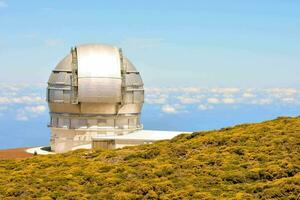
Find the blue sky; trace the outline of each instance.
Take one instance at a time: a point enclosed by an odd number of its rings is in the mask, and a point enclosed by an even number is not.
[[[269,87],[297,87],[300,83],[298,76],[300,69],[299,65],[300,61],[300,2],[296,0],[262,0],[245,1],[241,0],[183,1],[170,0],[148,1],[135,0],[123,1],[69,1],[53,0],[49,1],[35,0],[18,1],[14,0],[0,0],[0,49],[1,71],[0,78],[1,82],[46,82],[50,71],[55,65],[75,44],[95,42],[113,44],[123,48],[124,52],[140,70],[147,86],[171,86],[175,84],[186,85],[216,86]]]
[[[123,1],[119,0],[104,1],[20,0],[0,0],[0,149],[13,147],[45,145],[49,142],[50,132],[46,125],[49,119],[47,105],[45,101],[45,89],[49,74],[62,57],[69,53],[71,46],[84,43],[101,43],[112,44],[122,48],[124,53],[135,65],[142,75],[146,89],[146,97],[142,115],[142,123],[146,129],[154,129],[188,131],[215,129],[240,123],[257,122],[283,116],[298,116],[300,111],[300,0],[225,0],[198,1],[154,0],[150,1],[134,0]]]

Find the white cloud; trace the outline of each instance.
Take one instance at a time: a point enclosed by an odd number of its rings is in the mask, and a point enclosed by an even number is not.
[[[21,113],[17,113],[16,118],[17,121],[28,121],[29,119],[27,116]]]
[[[25,33],[27,34],[23,34],[23,37],[27,39],[33,39],[37,38],[37,35],[39,34],[35,33]]]
[[[4,106],[0,106],[0,117],[4,115],[4,111],[7,111],[8,109],[8,107]]]
[[[17,110],[16,120],[21,121],[27,121],[31,118],[33,118],[37,117],[42,114],[46,111],[46,107],[43,105],[39,105],[35,106],[27,106],[23,108]]]
[[[274,104],[280,105],[291,104],[300,105],[300,90],[293,88],[268,88],[266,89],[248,88],[243,89],[239,88],[210,88],[188,87],[171,87],[167,88],[146,88],[146,103],[153,104],[172,105],[179,104],[183,106],[188,106],[190,109],[194,104],[200,110],[205,110],[207,107],[202,105],[214,105],[219,104],[231,106],[238,104],[249,105],[261,105],[259,106]],[[177,111],[178,113],[178,108],[173,106]]]
[[[252,104],[264,105],[268,105],[272,103],[274,101],[271,99],[259,99],[252,101]]]
[[[252,93],[250,92],[245,92],[245,94],[244,92],[242,96],[245,98],[251,98],[256,96]]]
[[[202,111],[219,108],[215,105],[224,106],[230,106],[233,108],[236,104],[249,105],[256,105],[260,106],[276,104],[277,105],[300,105],[300,92],[298,89],[290,88],[276,88],[260,89],[248,88],[244,89],[236,88],[211,88],[189,87],[167,87],[161,88],[159,87],[145,88],[145,103],[148,104],[159,105],[159,107],[163,113],[175,114],[188,112],[194,110]],[[34,85],[24,84],[6,84],[0,83],[0,111],[9,113],[13,113],[18,120],[29,120],[35,116],[45,113],[46,107],[45,108],[46,102],[44,97],[43,97],[46,86],[45,84]]]
[[[0,83],[0,111],[3,115],[4,111],[6,115],[12,115],[18,120],[25,121],[31,118],[36,117],[44,113],[46,109],[46,102],[44,97],[43,97],[45,85],[43,84],[14,84]]]
[[[192,97],[181,95],[183,96],[178,96],[177,98],[181,104],[196,104],[200,102],[201,100],[200,101],[199,97]]]
[[[40,105],[36,106],[29,106],[25,107],[25,111],[33,113],[39,114],[43,113],[46,109],[47,108],[43,105]]]
[[[177,113],[177,111],[175,107],[171,105],[167,104],[162,106],[162,110],[164,113],[173,114]]]
[[[46,46],[50,47],[54,47],[62,45],[64,42],[63,40],[59,39],[49,39],[45,41]]]
[[[201,89],[196,87],[185,87],[181,89],[182,92],[191,93],[200,93],[201,91]]]
[[[198,106],[198,110],[205,111],[206,110],[210,110],[214,108],[214,107],[210,105],[201,104]]]
[[[4,111],[8,109],[8,107],[4,106],[0,106],[0,111]]]
[[[123,46],[128,46],[130,48],[135,48],[144,49],[157,47],[162,45],[165,41],[163,38],[128,38],[123,41]]]
[[[234,94],[240,92],[240,89],[238,88],[215,88],[211,89],[212,94],[213,93],[228,94]]]
[[[14,97],[15,95],[12,97],[0,97],[0,104],[30,104],[45,103],[45,101],[42,97],[38,96],[26,96]]]
[[[296,102],[296,99],[292,97],[285,97],[287,98],[283,98],[282,101],[286,103],[292,103]]]
[[[7,5],[6,1],[0,0],[0,8],[3,8],[8,7],[8,3]]]
[[[226,98],[222,99],[223,103],[228,104],[232,104],[236,103],[236,100],[233,98]]]
[[[216,104],[220,103],[220,100],[216,98],[209,98],[208,97],[207,102],[212,104]]]
[[[163,104],[167,103],[168,97],[168,95],[147,95],[145,99],[145,102],[149,104]]]
[[[291,88],[269,88],[271,89],[266,89],[266,91],[267,93],[276,97],[292,96],[298,93],[297,89]]]

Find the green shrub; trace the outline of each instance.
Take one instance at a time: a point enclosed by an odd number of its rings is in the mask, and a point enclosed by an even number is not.
[[[299,158],[300,146],[300,117],[295,118],[283,118],[256,124],[239,125],[235,127],[224,128],[218,131],[196,132],[190,135],[181,135],[170,141],[163,141],[148,145],[144,145],[115,150],[80,150],[64,154],[45,156],[40,155],[25,159],[9,160],[0,160],[0,199],[93,199],[97,200],[108,199],[196,199],[246,199],[300,199],[300,162]]]

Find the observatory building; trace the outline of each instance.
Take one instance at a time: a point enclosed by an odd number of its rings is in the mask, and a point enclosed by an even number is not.
[[[47,100],[50,114],[51,142],[51,150],[55,152],[65,152],[85,145],[92,146],[106,146],[106,148],[114,148],[124,146],[150,142],[155,140],[154,135],[160,135],[160,132],[143,131],[140,121],[141,112],[144,101],[144,93],[143,82],[139,73],[131,62],[123,55],[122,50],[114,46],[95,44],[89,44],[87,45],[81,45],[71,48],[71,52],[61,60],[52,72],[48,81],[47,94]],[[174,132],[169,136],[165,135],[155,138],[175,137]]]

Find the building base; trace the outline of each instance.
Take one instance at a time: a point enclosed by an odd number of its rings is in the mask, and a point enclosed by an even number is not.
[[[157,141],[164,140],[169,140],[179,135],[184,133],[189,134],[190,132],[167,131],[149,130],[136,130],[130,133],[124,134],[116,134],[108,133],[104,134],[100,132],[94,131],[88,131],[64,129],[52,129],[51,150],[56,153],[62,153],[73,150],[80,149],[91,149],[89,148],[98,149],[111,149],[122,148],[126,146],[132,146],[144,144],[150,144]]]

